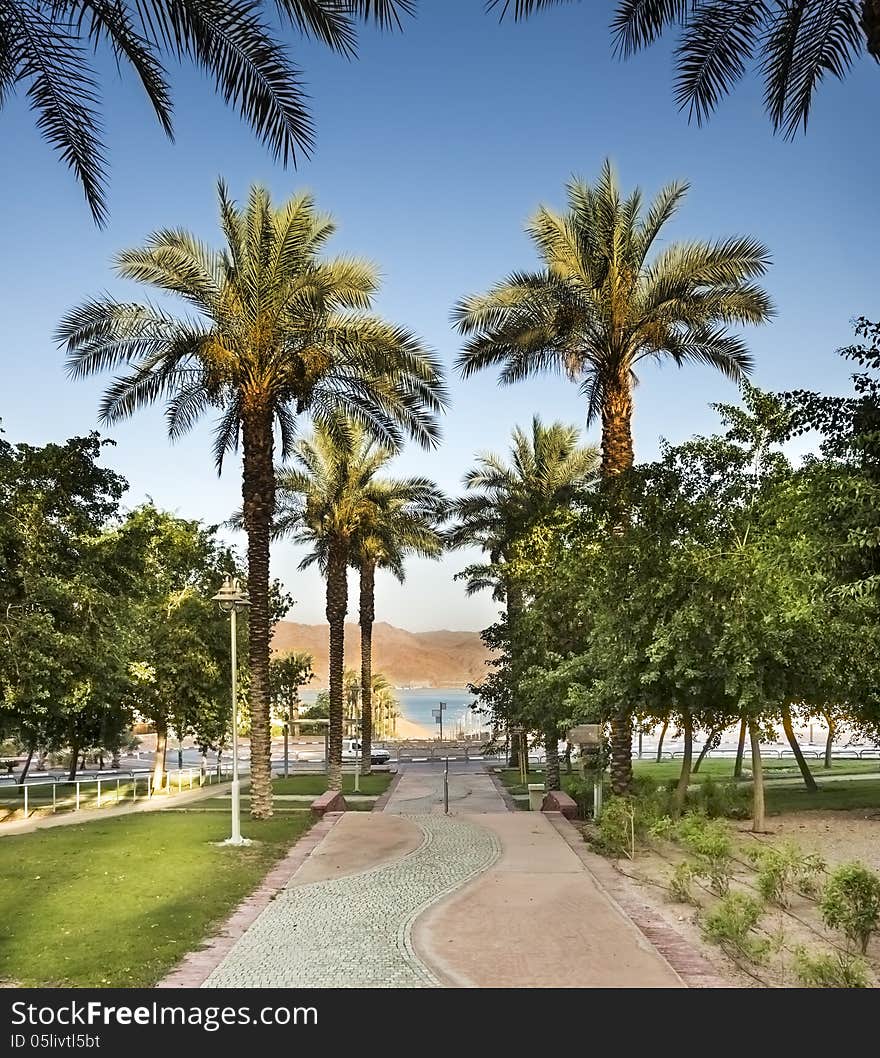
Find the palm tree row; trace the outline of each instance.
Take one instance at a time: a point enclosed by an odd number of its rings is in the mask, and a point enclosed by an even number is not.
[[[217,412],[214,453],[218,470],[229,450],[242,452],[242,525],[247,536],[253,815],[262,818],[272,814],[269,706],[269,544],[274,533],[308,543],[327,580],[326,613],[330,625],[331,781],[341,785],[344,625],[348,604],[348,568],[359,569],[364,759],[369,768],[371,732],[371,648],[376,570],[402,577],[405,554],[438,555],[444,500],[427,478],[389,479],[380,475],[407,436],[428,449],[436,445],[446,397],[440,364],[415,335],[370,311],[378,284],[374,267],[360,259],[321,255],[335,225],[303,194],[275,207],[265,189],[255,185],[244,208],[237,205],[220,182],[219,202],[224,249],[213,250],[183,229],[165,229],[117,257],[117,274],[181,300],[189,313],[180,315],[161,305],[99,297],[68,313],[57,331],[74,377],[115,369],[101,406],[102,421],[114,423],[148,404],[164,401],[169,435],[174,441],[208,412]],[[542,206],[528,228],[544,264],[539,271],[515,273],[483,295],[464,298],[453,318],[468,339],[458,363],[465,378],[486,367],[500,365],[502,384],[523,380],[545,370],[560,371],[578,384],[586,399],[586,420],[601,419],[601,479],[608,488],[633,464],[632,419],[635,370],[650,360],[705,363],[738,380],[752,363],[736,325],[764,322],[773,313],[767,294],[754,282],[768,267],[769,253],[751,237],[672,243],[652,256],[652,249],[686,193],[686,184],[670,184],[645,210],[639,190],[623,199],[608,163],[595,185],[572,180],[564,215]],[[522,601],[503,571],[514,541],[592,472],[596,454],[579,446],[575,430],[534,420],[531,433],[515,433],[512,464],[487,455],[465,481],[468,495],[457,504],[452,544],[476,543],[488,554],[490,579],[513,624]],[[613,779],[618,792],[630,786],[631,703],[622,703],[613,727]],[[312,424],[311,437],[297,437],[303,419]],[[620,526],[626,522],[625,497],[620,499]]]
[[[144,246],[117,255],[117,274],[181,299],[191,314],[178,315],[151,303],[130,303],[107,297],[91,300],[69,313],[59,326],[58,338],[68,351],[70,375],[79,377],[115,368],[120,371],[104,394],[101,420],[113,424],[143,406],[163,400],[170,439],[176,440],[208,412],[218,413],[213,454],[219,471],[229,450],[242,450],[242,523],[247,536],[248,586],[251,599],[249,626],[250,702],[252,729],[251,808],[256,819],[272,815],[269,695],[269,547],[276,511],[276,436],[282,460],[293,453],[299,418],[307,416],[324,436],[343,442],[357,435],[377,440],[385,452],[398,450],[406,434],[428,449],[439,440],[437,417],[446,399],[440,367],[415,335],[369,312],[378,283],[374,267],[356,258],[323,259],[320,252],[335,229],[329,217],[318,212],[310,195],[298,195],[276,208],[265,188],[253,186],[246,207],[239,208],[219,183],[220,223],[227,245],[216,252],[182,229],[156,231]],[[333,617],[341,605],[338,563],[334,554]]]
[[[275,533],[312,548],[299,565],[301,569],[317,563],[326,580],[326,615],[329,627],[329,743],[328,784],[331,789],[341,789],[344,706],[344,642],[348,595],[348,568],[353,565],[360,573],[361,683],[361,751],[364,772],[370,771],[372,731],[372,631],[375,607],[375,570],[386,569],[402,580],[406,553],[434,557],[441,553],[441,538],[437,527],[444,514],[444,499],[433,483],[422,477],[395,479],[378,476],[395,454],[355,423],[344,421],[316,427],[312,436],[295,444],[291,466],[278,471],[279,505]]]
[[[586,421],[601,420],[601,474],[605,487],[616,491],[616,480],[633,466],[632,416],[636,372],[651,361],[705,364],[738,381],[748,373],[752,363],[743,339],[733,327],[766,322],[774,312],[768,296],[755,280],[764,274],[770,262],[767,249],[751,237],[669,243],[652,257],[652,250],[687,193],[688,184],[673,183],[662,189],[646,210],[640,189],[623,198],[610,163],[606,162],[596,184],[572,179],[567,188],[568,208],[563,214],[541,206],[527,228],[544,266],[538,271],[514,273],[486,293],[462,299],[452,315],[461,333],[470,336],[457,363],[465,378],[486,367],[501,367],[499,382],[510,385],[547,371],[564,374],[586,398]],[[612,725],[612,784],[616,793],[626,792],[631,786],[632,703],[622,703]],[[626,519],[625,497],[619,496],[619,531]]]

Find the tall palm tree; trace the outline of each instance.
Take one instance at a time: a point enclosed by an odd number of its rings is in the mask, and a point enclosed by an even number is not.
[[[645,211],[639,188],[622,199],[611,164],[606,162],[595,186],[576,179],[568,184],[568,209],[563,215],[541,206],[527,228],[545,265],[540,271],[515,273],[485,294],[464,298],[454,309],[454,319],[463,334],[471,335],[457,363],[465,378],[489,366],[501,366],[500,383],[510,384],[546,371],[559,371],[577,384],[587,401],[587,422],[599,417],[602,429],[602,477],[609,483],[631,467],[634,459],[632,436],[633,388],[637,370],[644,362],[670,360],[678,366],[691,362],[710,365],[738,381],[750,370],[751,360],[743,339],[730,329],[735,325],[765,323],[774,313],[767,293],[752,280],[763,275],[769,265],[769,252],[752,237],[734,237],[713,242],[694,241],[671,243],[651,258],[651,250],[669,220],[675,215],[689,187],[681,182],[666,186]],[[612,777],[615,791],[627,791],[631,782],[631,722],[626,708],[613,724]]]
[[[310,438],[300,440],[293,448],[291,466],[278,472],[279,507],[275,525],[276,535],[288,536],[295,542],[312,547],[300,564],[303,569],[317,562],[326,579],[326,614],[329,626],[329,688],[330,710],[328,781],[330,789],[341,789],[342,779],[341,758],[345,694],[344,687],[344,641],[348,594],[347,570],[364,538],[364,529],[378,525],[377,510],[388,510],[396,492],[378,476],[395,453],[388,447],[378,444],[357,424],[337,422],[333,428],[319,424]]]
[[[514,545],[534,526],[573,499],[576,492],[595,476],[599,455],[594,446],[580,445],[578,429],[556,422],[547,426],[535,415],[529,433],[518,427],[514,429],[509,463],[495,453],[479,454],[476,466],[465,475],[464,482],[467,494],[452,504],[451,513],[456,522],[447,536],[452,547],[477,546],[487,553],[490,565],[468,567],[468,594],[491,586],[496,598],[505,602],[508,629],[514,630],[525,604],[519,584],[506,573]],[[552,737],[549,729],[544,732],[549,771],[556,757],[558,738],[554,726]],[[516,764],[518,756],[517,738],[511,738],[510,757]],[[511,675],[515,691],[517,673],[515,664]]]
[[[806,128],[815,90],[827,74],[843,80],[864,50],[880,62],[880,0],[619,0],[612,25],[617,51],[625,58],[660,39],[669,28],[681,31],[675,57],[677,74],[676,97],[680,107],[701,124],[752,66],[764,77],[764,102],[774,128],[791,138],[800,127]],[[572,0],[490,0],[488,6],[519,19],[546,8],[564,5]]]
[[[373,721],[372,700],[372,632],[375,615],[375,578],[377,570],[388,570],[402,583],[405,578],[405,557],[410,554],[431,558],[439,557],[443,549],[443,538],[438,526],[445,516],[446,500],[438,488],[429,479],[414,477],[406,479],[381,479],[374,484],[382,491],[381,501],[368,508],[354,543],[352,560],[359,573],[359,615],[361,662],[361,747],[363,772],[368,775],[371,767]]]
[[[413,0],[277,0],[271,6],[263,0],[45,0],[5,0],[0,7],[0,104],[18,88],[24,88],[40,131],[78,178],[96,222],[103,223],[107,216],[105,149],[101,134],[98,75],[89,63],[90,54],[104,44],[118,64],[127,63],[139,80],[163,131],[173,138],[171,93],[165,63],[185,59],[212,75],[219,95],[240,112],[257,134],[284,163],[310,150],[314,135],[301,76],[277,32],[289,26],[345,55],[354,55],[357,18],[371,18],[381,26],[399,25],[399,15],[413,12]]]
[[[61,323],[57,335],[69,352],[69,371],[75,378],[114,368],[127,368],[109,385],[101,405],[101,419],[112,424],[143,406],[163,399],[170,438],[176,439],[212,409],[219,413],[214,448],[218,470],[227,451],[243,445],[242,520],[248,543],[250,701],[252,724],[252,814],[259,819],[271,814],[269,698],[269,543],[275,511],[275,450],[277,429],[282,458],[292,451],[298,416],[305,415],[336,436],[342,412],[390,449],[398,447],[405,433],[430,447],[438,437],[436,414],[444,404],[440,367],[412,334],[368,312],[377,283],[374,267],[354,258],[321,259],[321,250],[335,228],[330,218],[317,212],[310,195],[298,195],[275,209],[265,188],[253,186],[246,209],[235,206],[221,182],[219,193],[225,248],[214,252],[184,230],[164,230],[152,235],[144,248],[122,252],[116,260],[119,275],[180,297],[195,314],[177,316],[164,307],[99,298],[74,309]]]

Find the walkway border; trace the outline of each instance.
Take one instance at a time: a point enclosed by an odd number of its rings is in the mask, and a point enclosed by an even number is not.
[[[372,807],[372,812],[383,812],[402,776],[402,772],[398,768],[388,786],[383,793],[379,795]]]
[[[583,837],[575,825],[558,813],[543,813],[579,859],[600,890],[625,918],[631,922],[670,966],[688,988],[725,988],[733,986],[718,974],[713,966],[695,947],[673,928],[660,919],[655,910],[638,899],[632,891],[633,884],[622,878],[606,860],[589,850]]]
[[[155,988],[199,988],[214,969],[221,963],[237,941],[275,897],[289,882],[302,865],[342,816],[342,813],[328,813],[313,825],[290,849],[284,858],[273,867],[254,891],[242,901],[219,928],[216,934],[208,939],[203,947],[186,955],[178,965],[156,984]]]
[[[496,772],[492,767],[487,767],[487,771],[497,792],[504,803],[508,811],[519,812],[520,810],[509,791],[501,781]]]

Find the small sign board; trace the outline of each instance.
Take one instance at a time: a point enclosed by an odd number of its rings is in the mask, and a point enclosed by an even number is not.
[[[435,719],[439,720],[442,716],[442,711],[438,709],[432,709],[432,715]]]
[[[601,732],[601,727],[597,724],[582,724],[569,729],[567,735],[567,739],[570,743],[583,746],[597,746],[600,744]]]

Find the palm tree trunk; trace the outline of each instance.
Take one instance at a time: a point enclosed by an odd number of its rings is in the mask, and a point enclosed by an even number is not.
[[[744,716],[741,720],[737,751],[733,775],[734,780],[740,778],[742,774],[742,768],[744,753],[745,740],[747,731],[747,722]]]
[[[373,730],[372,705],[372,631],[375,609],[374,595],[375,585],[375,562],[371,559],[365,556],[360,567],[360,606],[359,613],[361,644],[361,716],[362,774],[369,775],[371,768],[371,746]]]
[[[250,780],[251,814],[254,819],[266,819],[272,817],[271,759],[269,682],[268,678],[270,630],[269,600],[270,538],[275,511],[275,484],[272,417],[268,408],[259,405],[245,410],[243,418],[243,521],[248,540],[249,641],[251,738],[250,743],[251,757]]]
[[[803,779],[806,789],[811,792],[816,792],[818,787],[810,769],[803,755],[794,733],[790,706],[786,703],[781,710],[783,729],[792,749]]]
[[[348,592],[347,581],[347,556],[345,547],[340,541],[332,540],[328,552],[326,614],[329,626],[329,719],[328,742],[328,789],[342,790],[342,750],[344,711],[344,642]]]
[[[691,714],[685,710],[683,717],[684,753],[681,769],[673,800],[673,817],[677,818],[683,810],[692,772],[691,766],[693,751],[693,724]]]
[[[525,740],[518,730],[521,725],[518,712],[519,705],[518,690],[518,677],[520,665],[516,652],[512,648],[510,677],[511,687],[511,699],[508,718],[507,717],[510,732],[510,765],[523,769],[522,745]],[[524,605],[522,591],[518,584],[508,578],[505,584],[505,594],[508,635],[512,635],[519,619]],[[525,757],[525,773],[528,774],[528,754],[526,750]]]
[[[548,791],[561,789],[560,765],[558,751],[558,743],[559,737],[556,723],[548,723],[544,729],[545,757],[546,762],[545,771],[545,786]]]
[[[632,467],[634,460],[632,433],[633,405],[629,373],[626,369],[619,377],[606,379],[602,403],[601,476],[606,487]],[[630,793],[632,786],[632,710],[628,703],[622,703],[611,720],[611,739],[612,747],[611,776],[612,792],[618,795]],[[616,490],[610,496],[614,511],[615,532],[623,532],[628,520],[626,498]]]

